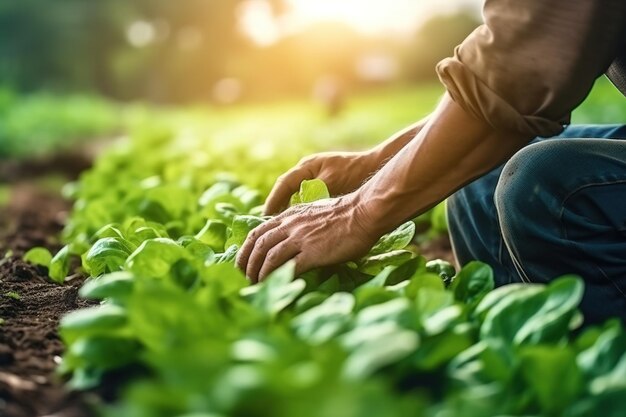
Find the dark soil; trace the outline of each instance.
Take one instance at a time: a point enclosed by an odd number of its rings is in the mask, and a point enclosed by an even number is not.
[[[20,160],[0,159],[0,182],[6,182],[13,183],[44,176],[54,174],[62,175],[68,178],[75,178],[78,174],[91,166],[91,162],[98,149],[99,143],[88,143],[89,147],[87,146],[53,154],[25,160]]]
[[[446,234],[429,241],[420,245],[419,244],[420,254],[429,260],[436,259],[442,259],[448,261],[454,265],[455,263],[454,257],[450,241],[449,236]]]
[[[61,229],[69,206],[59,196],[43,192],[31,185],[14,184],[9,205],[0,209],[0,319],[5,320],[0,326],[0,416],[15,417],[49,416],[62,417],[91,416],[85,395],[68,392],[54,371],[64,348],[56,331],[61,316],[69,311],[86,306],[87,302],[76,297],[83,280],[80,276],[61,286],[48,280],[46,268],[36,267],[23,262],[20,258],[25,251],[34,246],[44,246],[54,251],[60,247],[56,237]],[[2,255],[8,251],[13,255],[2,259]]]

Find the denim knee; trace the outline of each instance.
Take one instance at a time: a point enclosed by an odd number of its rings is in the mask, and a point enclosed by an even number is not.
[[[520,278],[525,281],[546,282],[546,277],[528,271],[524,266],[545,259],[546,254],[542,252],[542,248],[560,241],[562,233],[559,222],[562,198],[564,190],[563,178],[567,178],[569,169],[576,165],[576,161],[582,152],[575,142],[567,143],[560,141],[544,141],[527,146],[512,157],[504,167],[495,190],[494,200],[504,242],[510,253]]]

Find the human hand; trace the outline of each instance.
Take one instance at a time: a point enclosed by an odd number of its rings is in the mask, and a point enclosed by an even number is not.
[[[278,178],[266,202],[265,209],[265,214],[275,214],[286,208],[292,195],[297,192],[303,180],[320,179],[324,181],[328,188],[331,196],[338,196],[352,192],[360,186],[379,168],[383,161],[379,153],[372,151],[366,152],[328,152],[315,154],[304,158],[294,167]]]
[[[296,276],[314,268],[336,264],[361,257],[373,246],[380,236],[375,232],[359,202],[357,194],[353,193],[342,197],[323,200],[308,204],[296,205],[252,230],[239,252],[236,262],[238,266],[252,282],[262,281],[269,273],[294,258]]]

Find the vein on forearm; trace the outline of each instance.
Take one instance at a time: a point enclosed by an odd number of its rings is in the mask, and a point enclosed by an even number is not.
[[[387,231],[404,221],[420,214],[444,199],[456,190],[487,172],[507,159],[527,142],[530,138],[515,133],[497,132],[484,122],[471,117],[459,106],[446,96],[423,128],[362,187],[367,200],[368,210],[373,213],[374,220],[381,223],[382,232]]]

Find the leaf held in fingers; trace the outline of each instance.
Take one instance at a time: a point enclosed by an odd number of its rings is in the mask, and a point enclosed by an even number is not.
[[[325,183],[319,179],[315,179],[311,180],[305,180],[301,183],[299,192],[295,193],[291,198],[290,202],[290,206],[309,203],[328,198],[330,198],[330,193]]]

